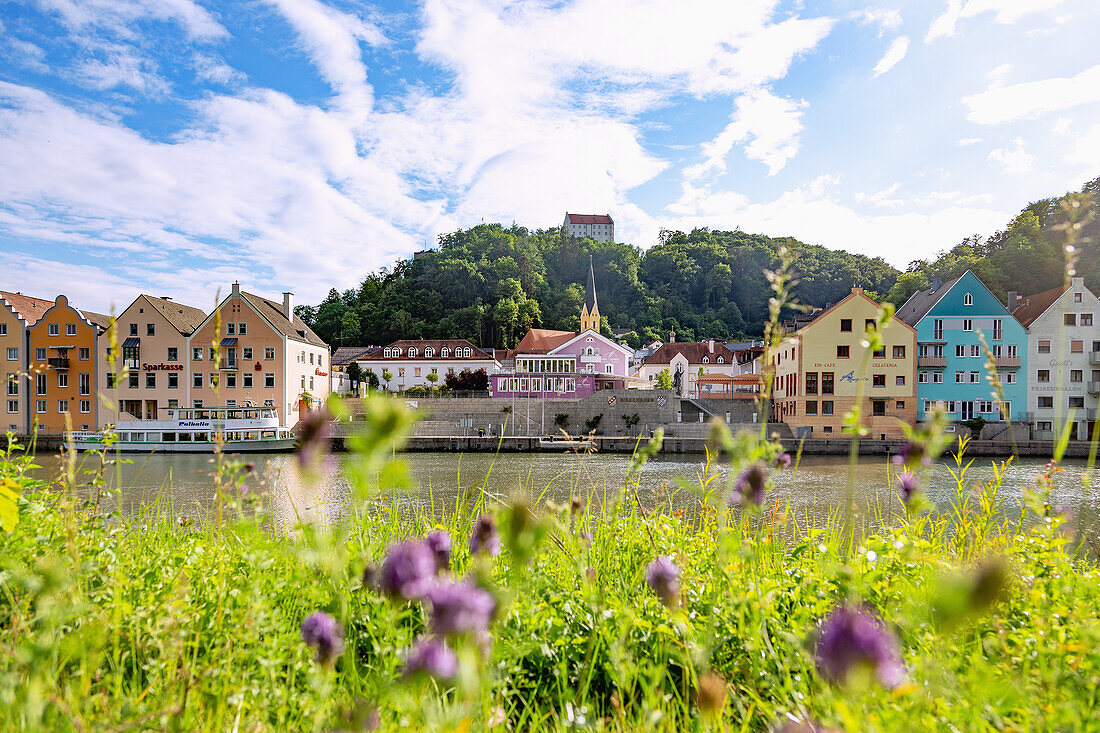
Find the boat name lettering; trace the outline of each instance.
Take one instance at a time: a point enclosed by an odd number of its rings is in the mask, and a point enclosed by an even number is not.
[[[209,429],[211,425],[210,421],[202,420],[179,420],[177,425],[181,428],[205,429]]]
[[[145,371],[183,371],[183,364],[155,364],[143,363],[142,368]]]

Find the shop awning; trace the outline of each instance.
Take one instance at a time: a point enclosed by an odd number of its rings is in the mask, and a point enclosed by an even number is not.
[[[220,342],[220,346],[225,347],[231,347],[237,345],[237,338],[233,337],[225,337]]]
[[[140,345],[140,338],[134,337],[129,337],[122,344],[123,348],[138,348]]]

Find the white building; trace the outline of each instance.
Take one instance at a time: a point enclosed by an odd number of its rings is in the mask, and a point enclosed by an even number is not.
[[[429,373],[439,375],[434,386],[442,386],[447,374],[484,369],[489,376],[500,370],[500,364],[492,354],[462,339],[428,339],[424,340],[400,340],[383,347],[373,348],[355,360],[363,371],[372,371],[379,379],[381,388],[400,391],[419,386],[426,387],[432,386],[432,382],[426,378]],[[382,376],[387,372],[392,375],[388,382]]]
[[[1013,291],[1008,292],[1009,309],[1027,331],[1028,348],[1027,403],[1028,421],[1032,424],[1035,439],[1053,439],[1058,436],[1073,409],[1072,439],[1084,440],[1090,437],[1090,428],[1097,419],[1097,396],[1100,392],[1100,329],[1097,325],[1097,317],[1100,312],[1100,301],[1084,284],[1083,278],[1075,277],[1069,287],[1061,287],[1021,298]]]
[[[588,237],[596,241],[602,242],[615,241],[614,221],[610,215],[576,214],[566,212],[563,223],[563,227],[567,234],[577,237]]]
[[[700,375],[700,369],[704,375],[720,375],[733,376],[741,373],[735,353],[723,343],[712,340],[700,342],[671,342],[662,344],[656,351],[644,359],[639,368],[636,376],[652,388],[658,376],[664,369],[668,369],[673,380],[674,388],[680,394],[693,396],[697,393],[696,380]]]

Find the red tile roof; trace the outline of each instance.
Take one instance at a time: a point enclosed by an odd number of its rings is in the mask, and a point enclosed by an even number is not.
[[[612,218],[608,215],[591,215],[566,213],[570,224],[613,224]]]
[[[33,325],[48,309],[54,305],[54,301],[41,299],[5,291],[0,291],[0,297],[8,303],[29,325]]]
[[[377,359],[381,358],[400,359],[409,359],[407,355],[409,347],[418,349],[417,361],[429,358],[437,360],[443,359],[442,352],[443,347],[450,349],[447,359],[461,358],[478,359],[494,359],[493,354],[482,349],[463,339],[406,339],[396,341],[383,347],[375,347],[358,357],[362,359]],[[471,348],[471,357],[454,357],[455,348]],[[384,357],[385,349],[400,348],[402,356],[398,357]],[[424,357],[424,350],[430,347],[434,349],[433,357]]]
[[[723,343],[715,341],[713,345],[713,353],[710,349],[710,342],[676,342],[664,344],[651,355],[644,359],[644,364],[669,364],[676,355],[683,354],[687,359],[689,364],[701,364],[704,356],[710,356],[710,363],[716,363],[719,356],[724,357],[724,364],[735,364],[734,353]]]
[[[563,344],[576,336],[577,332],[545,329],[530,329],[514,350],[509,351],[510,356],[519,353],[532,354],[545,353]]]
[[[1023,326],[1027,327],[1046,311],[1068,288],[1063,286],[1020,298],[1020,305],[1013,311],[1013,315]]]

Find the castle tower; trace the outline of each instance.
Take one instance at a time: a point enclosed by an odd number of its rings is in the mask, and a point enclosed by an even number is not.
[[[582,332],[589,329],[600,332],[600,317],[595,287],[594,274],[591,254],[590,261],[589,276],[586,290],[585,299],[580,318],[580,329]]]

